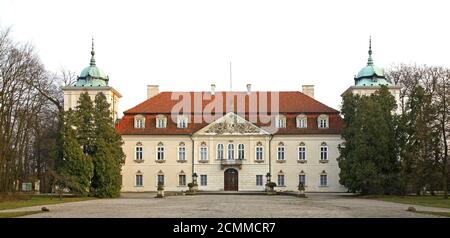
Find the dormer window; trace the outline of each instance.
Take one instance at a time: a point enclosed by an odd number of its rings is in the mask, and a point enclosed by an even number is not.
[[[179,116],[178,118],[177,116],[177,127],[180,128],[187,128],[188,126],[188,117],[183,116]]]
[[[320,115],[318,118],[318,128],[328,128],[329,126],[329,119],[327,115]]]
[[[286,117],[282,115],[278,115],[278,117],[277,115],[275,119],[276,121],[276,127],[279,128],[286,128]]]
[[[156,118],[156,128],[166,128],[167,124],[167,118],[163,115],[158,115]]]
[[[297,116],[296,120],[296,124],[297,128],[307,128],[307,119],[306,115],[302,115],[304,114]]]
[[[136,115],[134,118],[134,127],[137,128],[145,128],[145,117],[141,115]]]

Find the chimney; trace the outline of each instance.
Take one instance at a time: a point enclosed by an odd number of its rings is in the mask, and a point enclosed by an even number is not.
[[[247,94],[248,96],[251,92],[251,84],[247,84],[246,86],[247,90]]]
[[[314,98],[314,85],[302,85],[302,93],[312,98]]]
[[[155,95],[159,94],[159,85],[147,85],[147,99],[148,99],[155,96]]]
[[[215,84],[211,84],[211,95],[215,95],[215,91],[216,85]]]

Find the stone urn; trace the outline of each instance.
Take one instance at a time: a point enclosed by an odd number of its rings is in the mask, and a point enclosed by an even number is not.
[[[164,196],[164,187],[162,183],[158,183],[157,191],[157,195],[156,198],[163,198]]]
[[[298,192],[297,196],[299,197],[306,198],[305,189],[305,187],[303,183],[300,183],[298,186]]]
[[[272,182],[267,182],[266,185],[266,193],[269,195],[275,195],[277,194],[275,190],[273,189],[276,187],[276,183]]]

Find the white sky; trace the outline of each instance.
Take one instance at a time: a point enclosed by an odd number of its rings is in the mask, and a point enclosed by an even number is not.
[[[160,84],[160,91],[209,91],[211,83],[216,83],[218,91],[229,90],[229,62],[232,61],[233,90],[244,91],[246,83],[251,83],[253,90],[301,91],[301,84],[314,84],[316,99],[338,110],[341,102],[340,94],[353,83],[353,76],[367,63],[368,37],[372,34],[375,65],[385,68],[396,62],[450,66],[450,1],[425,0],[421,1],[383,0],[371,1],[355,0],[275,1],[215,0],[194,1],[190,0],[133,1],[55,0],[24,1],[20,0],[0,0],[0,26],[13,28],[12,36],[17,40],[33,43],[47,68],[54,71],[64,68],[78,73],[89,64],[90,57],[91,35],[95,38],[96,64],[110,76],[110,84],[124,95],[120,102],[121,113],[146,99],[146,84]]]

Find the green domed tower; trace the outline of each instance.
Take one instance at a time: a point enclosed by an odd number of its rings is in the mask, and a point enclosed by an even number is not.
[[[383,69],[378,67],[374,65],[372,57],[372,55],[371,38],[369,41],[369,49],[368,53],[369,55],[368,59],[367,66],[361,69],[355,78],[355,85],[360,86],[380,86],[382,85],[389,86],[393,85],[388,81],[387,82]]]
[[[372,56],[372,42],[370,37],[369,42],[369,48],[368,52],[369,56],[366,66],[362,68],[354,78],[354,85],[349,87],[341,96],[344,96],[348,93],[363,95],[369,95],[377,91],[382,86],[386,86],[395,98],[399,105],[399,96],[401,87],[395,85],[389,81],[386,77],[383,69],[376,66],[374,64]]]
[[[120,98],[122,97],[120,93],[112,87],[108,85],[109,81],[109,77],[104,71],[97,67],[95,59],[94,42],[92,38],[91,60],[89,66],[83,69],[80,74],[77,78],[77,82],[70,86],[63,87],[64,97],[64,110],[68,110],[77,106],[78,99],[81,93],[88,92],[88,93],[93,101],[95,97],[99,92],[103,93],[106,97],[111,106],[110,109],[112,118],[115,122],[118,118],[118,103]]]
[[[77,80],[77,81],[74,86],[78,87],[107,86],[108,84],[109,78],[104,71],[99,68],[96,66],[94,46],[94,42],[92,40],[92,46],[91,55],[90,66],[87,67],[83,69]]]

